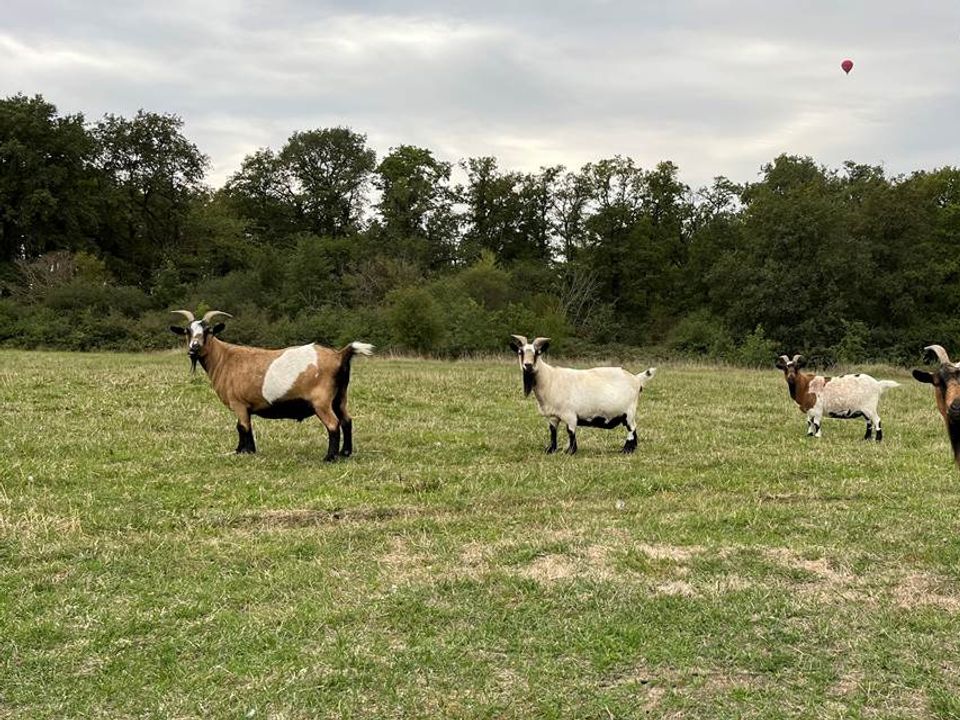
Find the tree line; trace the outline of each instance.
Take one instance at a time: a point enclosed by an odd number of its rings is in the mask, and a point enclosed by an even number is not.
[[[359,337],[383,347],[442,355],[503,351],[508,332],[549,336],[568,353],[616,353],[634,347],[749,364],[767,364],[780,352],[802,352],[822,361],[912,360],[926,343],[960,348],[960,255],[960,169],[949,167],[889,178],[881,167],[846,162],[841,168],[827,168],[807,156],[780,155],[761,168],[756,181],[741,185],[719,176],[707,187],[690,189],[669,160],[646,170],[627,157],[601,159],[574,170],[558,166],[525,173],[503,168],[494,157],[467,158],[456,165],[419,146],[399,145],[379,159],[362,134],[343,126],[295,132],[280,149],[264,148],[248,156],[219,190],[204,183],[209,159],[185,135],[182,120],[175,115],[141,111],[130,119],[110,114],[92,123],[79,114],[63,114],[41,96],[16,95],[0,100],[0,345],[76,349],[145,349],[171,346],[169,308],[224,309],[236,315],[228,339],[270,346],[315,341],[336,345]]]

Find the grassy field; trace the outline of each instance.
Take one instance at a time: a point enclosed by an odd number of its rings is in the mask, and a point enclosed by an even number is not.
[[[577,457],[541,455],[549,434],[512,361],[452,363],[377,359],[356,361],[350,389],[358,454],[336,465],[322,464],[327,437],[318,422],[256,422],[259,455],[234,457],[234,419],[217,401],[202,372],[191,378],[184,354],[106,355],[3,352],[0,356],[0,717],[58,718],[195,717],[308,718],[959,717],[960,709],[960,483],[931,393],[902,370],[874,369],[904,384],[884,395],[884,444],[864,443],[862,422],[826,420],[822,440],[805,438],[805,423],[778,372],[664,365],[640,400],[638,452],[621,456],[622,431],[582,430]]]

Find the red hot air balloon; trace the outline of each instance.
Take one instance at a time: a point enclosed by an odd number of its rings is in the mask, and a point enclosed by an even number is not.
[[[844,59],[841,64],[842,69],[847,75],[852,69],[854,64],[852,60],[848,59]]]

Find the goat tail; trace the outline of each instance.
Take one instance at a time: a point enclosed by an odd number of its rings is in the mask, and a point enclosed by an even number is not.
[[[646,370],[642,372],[635,375],[640,381],[640,387],[643,388],[648,381],[656,374],[657,368],[655,367],[651,367]]]
[[[337,393],[334,403],[334,407],[340,407],[345,400],[347,389],[350,379],[351,358],[356,354],[367,356],[373,355],[374,346],[371,344],[354,341],[339,350],[340,358],[340,365],[335,378]]]
[[[890,380],[879,380],[878,383],[882,391],[886,389],[891,388],[899,387],[900,383]]]
[[[339,351],[342,363],[348,363],[355,354],[370,356],[373,354],[374,347],[372,344],[355,341],[345,346]]]

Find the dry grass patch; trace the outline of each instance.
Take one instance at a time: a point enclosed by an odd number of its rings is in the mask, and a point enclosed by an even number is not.
[[[900,577],[892,589],[892,596],[897,607],[908,609],[914,609],[920,607],[935,607],[953,613],[960,611],[960,594],[946,594],[939,589],[946,585],[945,581],[929,573],[913,570]]]

